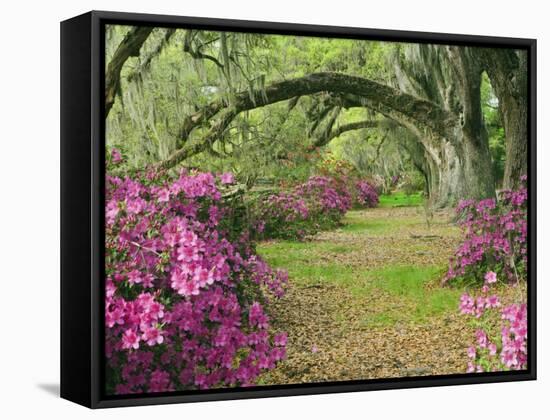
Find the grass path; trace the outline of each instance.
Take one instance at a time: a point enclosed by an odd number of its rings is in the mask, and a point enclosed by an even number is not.
[[[460,238],[458,229],[447,222],[447,215],[436,215],[428,229],[422,208],[409,201],[413,206],[404,207],[402,198],[382,199],[380,208],[350,211],[345,217],[343,227],[334,231],[321,233],[305,243],[277,241],[262,243],[258,250],[272,266],[288,269],[290,276],[290,287],[284,298],[269,305],[274,329],[288,331],[288,359],[260,379],[263,384],[295,383],[463,373],[465,366],[464,350],[471,339],[471,331],[456,311],[461,290],[439,287],[439,282],[447,267],[448,259]]]

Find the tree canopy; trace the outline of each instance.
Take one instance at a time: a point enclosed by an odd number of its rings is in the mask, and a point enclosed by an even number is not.
[[[423,180],[425,191],[438,206],[452,205],[459,199],[492,197],[499,186],[514,187],[526,169],[527,84],[525,51],[497,50],[458,46],[396,43],[361,40],[126,26],[114,25],[106,29],[106,103],[107,143],[124,150],[131,168],[154,166],[170,169],[182,166],[219,170],[230,169],[247,180],[271,177],[284,166],[288,172],[299,173],[311,158],[308,154],[313,150],[332,153],[351,162],[358,170],[373,175],[396,173],[407,168]]]

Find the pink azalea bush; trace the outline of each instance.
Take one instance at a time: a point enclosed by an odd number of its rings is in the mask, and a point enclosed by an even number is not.
[[[468,359],[467,372],[488,372],[508,370],[523,370],[527,368],[527,308],[525,303],[517,303],[502,307],[500,299],[496,294],[489,294],[489,286],[494,283],[495,273],[489,271],[485,277],[485,283],[482,289],[482,294],[476,297],[471,296],[467,293],[463,294],[460,299],[459,309],[462,314],[473,316],[477,325],[474,344],[469,347],[466,352]],[[501,323],[495,327],[490,321],[491,315],[495,310],[499,312]]]
[[[507,282],[517,282],[520,278],[525,278],[527,259],[527,198],[526,177],[522,177],[522,185],[517,191],[505,191],[501,192],[498,203],[495,199],[487,199],[476,202],[472,200],[462,201],[457,208],[457,213],[460,218],[459,222],[464,234],[464,240],[451,260],[449,270],[443,282],[459,279],[475,282],[482,277],[485,272],[492,271]]]
[[[302,239],[307,233],[314,233],[308,206],[305,200],[293,192],[280,192],[276,194],[272,194],[256,203],[253,210],[253,220],[252,224],[255,228],[256,237],[265,239],[270,238],[297,239]]]
[[[377,206],[379,202],[379,195],[376,188],[373,184],[368,181],[364,180],[360,180],[355,183],[356,196],[356,200],[359,205],[371,208]]]
[[[295,192],[300,196],[309,200],[311,209],[330,218],[339,219],[349,210],[351,209],[352,199],[351,195],[345,183],[339,181],[334,178],[326,176],[312,176],[304,183],[300,184],[295,188]]]
[[[232,211],[222,200],[221,187],[234,182],[232,175],[225,174],[218,178],[214,174],[182,171],[175,180],[154,171],[133,179],[107,175],[105,219],[106,225],[105,255],[106,262],[105,299],[105,342],[107,389],[109,393],[120,394],[211,388],[223,386],[244,386],[253,384],[262,371],[272,368],[286,356],[286,332],[272,332],[264,306],[267,299],[283,296],[287,272],[273,270],[255,253],[247,232],[236,232],[231,221]],[[107,170],[120,162],[120,154],[114,153]]]
[[[333,178],[326,176],[312,176],[305,183],[299,184],[289,191],[282,191],[259,200],[253,208],[252,224],[255,228],[256,236],[265,239],[269,238],[302,239],[307,235],[311,235],[323,229],[328,229],[337,225],[345,214],[351,207],[352,197],[345,184],[339,182]]]

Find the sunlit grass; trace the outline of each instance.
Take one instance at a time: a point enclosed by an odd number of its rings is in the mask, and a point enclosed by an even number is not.
[[[323,260],[329,258],[337,261],[337,255],[358,250],[358,245],[353,244],[342,244],[317,241],[305,242],[281,241],[261,242],[257,247],[258,252],[271,266],[279,268],[285,268],[291,273],[301,278],[307,275],[301,272],[310,269],[311,266],[319,265]],[[323,265],[324,268],[328,268]]]
[[[462,288],[440,287],[440,281],[447,267],[430,265],[393,265],[374,268],[366,266],[348,265],[339,262],[339,256],[359,249],[362,243],[336,243],[328,241],[294,242],[290,241],[271,241],[258,244],[258,251],[272,267],[287,269],[292,283],[299,287],[331,285],[341,288],[350,298],[349,305],[365,305],[365,317],[359,321],[365,328],[374,327],[393,327],[397,325],[415,324],[419,325],[428,323],[433,318],[442,318],[455,314]],[[343,219],[344,226],[337,230],[342,233],[374,235],[389,235],[404,228],[414,229],[424,225],[420,214],[403,217],[388,218],[382,217],[365,217],[365,213],[371,210],[352,210]],[[411,244],[411,252],[431,252],[433,245],[429,242]],[[335,313],[335,318],[345,322],[345,314]],[[395,202],[402,203],[406,196],[402,195]],[[418,196],[414,200],[422,199]]]
[[[389,305],[385,302],[381,302],[380,308],[371,315],[366,317],[364,322],[376,325],[393,325],[398,322],[426,323],[432,317],[442,316],[456,312],[461,290],[452,288],[439,288],[439,282],[444,272],[441,267],[429,266],[393,266],[371,271],[368,276],[369,280],[361,292],[366,293],[378,289],[388,294],[395,305]]]
[[[365,233],[375,235],[382,235],[389,234],[405,227],[410,227],[422,224],[417,217],[383,218],[365,218],[361,211],[350,211],[344,218],[342,222],[344,226],[340,230],[348,233]]]
[[[385,208],[388,207],[403,207],[420,206],[423,202],[423,198],[420,192],[408,195],[401,191],[397,191],[389,195],[381,195],[379,198],[379,207]]]

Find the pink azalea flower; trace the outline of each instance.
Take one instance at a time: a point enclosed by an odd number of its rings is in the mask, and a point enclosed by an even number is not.
[[[277,346],[285,346],[287,343],[287,334],[285,333],[281,333],[274,336],[274,344]]]
[[[491,295],[493,296],[489,296],[486,300],[486,306],[489,308],[495,308],[500,306],[500,300],[498,296],[496,295]]]
[[[488,338],[486,332],[482,330],[477,330],[475,334],[476,336],[477,341],[480,348],[486,348],[488,344]]]
[[[119,150],[115,148],[113,148],[111,152],[111,159],[112,163],[118,163],[122,161],[122,156]]]
[[[159,329],[152,327],[154,328],[147,328],[144,333],[143,333],[141,338],[150,346],[151,346],[162,343],[164,339]]]
[[[312,354],[313,353],[317,353],[319,351],[317,346],[315,345],[313,345],[311,349]]]
[[[515,352],[503,352],[501,355],[501,359],[504,364],[509,368],[514,366],[517,365],[517,357]]]
[[[142,282],[143,287],[144,287],[148,288],[153,287],[154,278],[152,274],[149,273],[142,277],[143,284]]]
[[[125,349],[130,349],[132,348],[137,350],[139,347],[139,343],[140,339],[139,337],[133,329],[128,329],[123,333],[122,340],[122,347]]]
[[[170,191],[166,188],[162,188],[164,189],[159,190],[157,196],[158,201],[161,202],[168,202],[170,198]]]
[[[119,325],[123,325],[124,323],[124,313],[121,309],[117,308],[112,311],[106,311],[105,316],[105,323],[109,329],[110,328],[111,328],[117,324]]]
[[[142,282],[142,274],[137,270],[133,270],[128,273],[128,282],[131,284],[138,284]]]
[[[118,202],[116,200],[112,200],[107,203],[106,208],[105,216],[107,224],[113,224],[119,212]]]
[[[487,283],[490,284],[495,283],[497,280],[497,276],[495,272],[491,271],[490,271],[486,273],[484,278]]]
[[[220,177],[220,180],[222,184],[233,184],[235,183],[235,179],[233,174],[229,172],[225,172],[227,173],[223,173]]]

